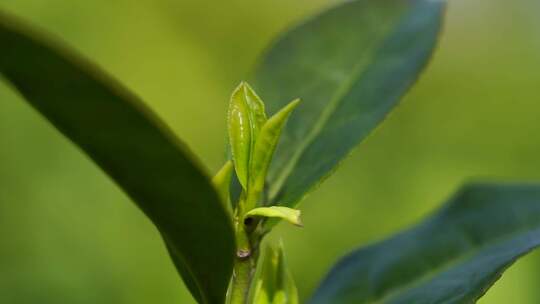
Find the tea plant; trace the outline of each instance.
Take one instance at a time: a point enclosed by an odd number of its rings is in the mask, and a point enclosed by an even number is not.
[[[326,11],[283,34],[262,58],[250,81],[254,88],[243,81],[234,91],[229,104],[228,125],[230,161],[211,179],[187,148],[129,91],[85,60],[6,14],[0,14],[0,75],[61,132],[75,143],[123,189],[156,226],[182,279],[197,302],[214,304],[223,303],[299,303],[294,280],[286,267],[282,245],[262,245],[264,238],[280,219],[301,227],[300,211],[295,208],[304,197],[332,173],[346,156],[382,121],[416,80],[432,54],[440,31],[446,3],[438,0],[358,0],[346,2]],[[308,303],[470,303],[478,300],[515,260],[540,245],[540,186],[519,184],[473,184],[465,187],[437,212],[416,226],[388,239],[354,251],[339,261],[322,281]]]

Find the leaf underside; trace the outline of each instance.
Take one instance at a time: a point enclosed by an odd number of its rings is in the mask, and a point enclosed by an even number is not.
[[[398,103],[411,85],[415,82],[434,50],[440,29],[445,5],[443,1],[431,0],[357,0],[346,2],[311,19],[283,35],[264,56],[254,74],[253,85],[266,102],[269,113],[275,113],[294,98],[302,98],[303,102],[293,114],[283,132],[268,174],[270,199],[274,203],[287,201],[287,206],[293,206],[332,172],[342,159],[376,127]]]
[[[456,195],[440,210],[416,226],[386,240],[358,250],[341,259],[333,268],[323,281],[310,302],[311,304],[338,303],[473,303],[483,295],[499,278],[506,269],[520,257],[540,245],[540,185],[511,185],[477,184],[466,187]]]
[[[183,278],[193,294],[202,303],[223,303],[232,269],[234,250],[234,242],[232,226],[212,185],[191,154],[159,120],[143,106],[140,100],[83,59],[22,25],[12,17],[0,12],[0,75],[61,132],[78,146],[123,189],[152,221],[166,241],[169,251]]]

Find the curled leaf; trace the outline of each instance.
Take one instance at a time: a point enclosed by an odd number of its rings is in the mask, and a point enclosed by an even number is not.
[[[251,151],[254,149],[255,141],[260,129],[266,120],[266,117],[263,103],[253,90],[243,81],[234,91],[231,98],[228,115],[228,129],[230,145],[235,169],[240,183],[245,190],[248,186],[249,167]]]
[[[269,207],[261,207],[253,209],[246,213],[245,217],[257,217],[276,218],[283,219],[296,226],[303,227],[303,224],[301,220],[301,211],[299,210],[286,207],[278,206],[273,206]]]

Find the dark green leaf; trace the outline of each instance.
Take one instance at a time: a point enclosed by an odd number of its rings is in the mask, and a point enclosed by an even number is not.
[[[0,74],[36,109],[42,114],[59,130],[91,157],[134,201],[153,222],[165,239],[176,264],[194,295],[203,303],[223,303],[224,297],[231,273],[234,253],[234,241],[231,223],[208,177],[204,174],[192,155],[159,120],[150,113],[137,98],[90,64],[71,52],[42,38],[4,14],[0,14]]]
[[[330,272],[319,287],[310,303],[404,303],[473,303],[484,294],[515,260],[540,245],[540,186],[532,185],[471,185],[462,190],[442,209],[415,227],[386,240],[356,251],[342,259]]]
[[[270,113],[275,113],[293,98],[301,98],[303,102],[291,117],[284,131],[269,172],[270,196],[273,202],[287,202],[288,206],[294,205],[309,191],[329,175],[342,159],[382,121],[416,80],[432,54],[441,26],[445,2],[436,0],[357,0],[346,2],[325,12],[288,32],[277,41],[263,59],[255,74],[253,84],[265,101]]]

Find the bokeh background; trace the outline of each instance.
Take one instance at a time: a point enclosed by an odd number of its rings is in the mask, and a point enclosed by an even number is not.
[[[427,70],[399,108],[342,166],[340,170],[303,202],[305,228],[299,229],[283,224],[273,234],[284,239],[290,264],[302,296],[305,300],[335,260],[353,248],[378,240],[415,223],[438,206],[463,183],[470,180],[523,181],[540,181],[540,20],[537,13],[540,6],[536,0],[452,0],[440,46]],[[0,303],[193,303],[178,277],[154,228],[119,189],[76,148],[56,131],[5,84],[0,84]],[[93,60],[143,98],[201,158],[210,172],[217,170],[224,160],[226,109],[231,90],[246,76],[258,55],[275,35],[292,24],[333,3],[325,0],[235,0],[221,1],[199,0],[0,0],[0,8],[26,19],[65,41],[81,53]],[[533,253],[520,261],[498,282],[480,303],[540,303],[540,254]]]

